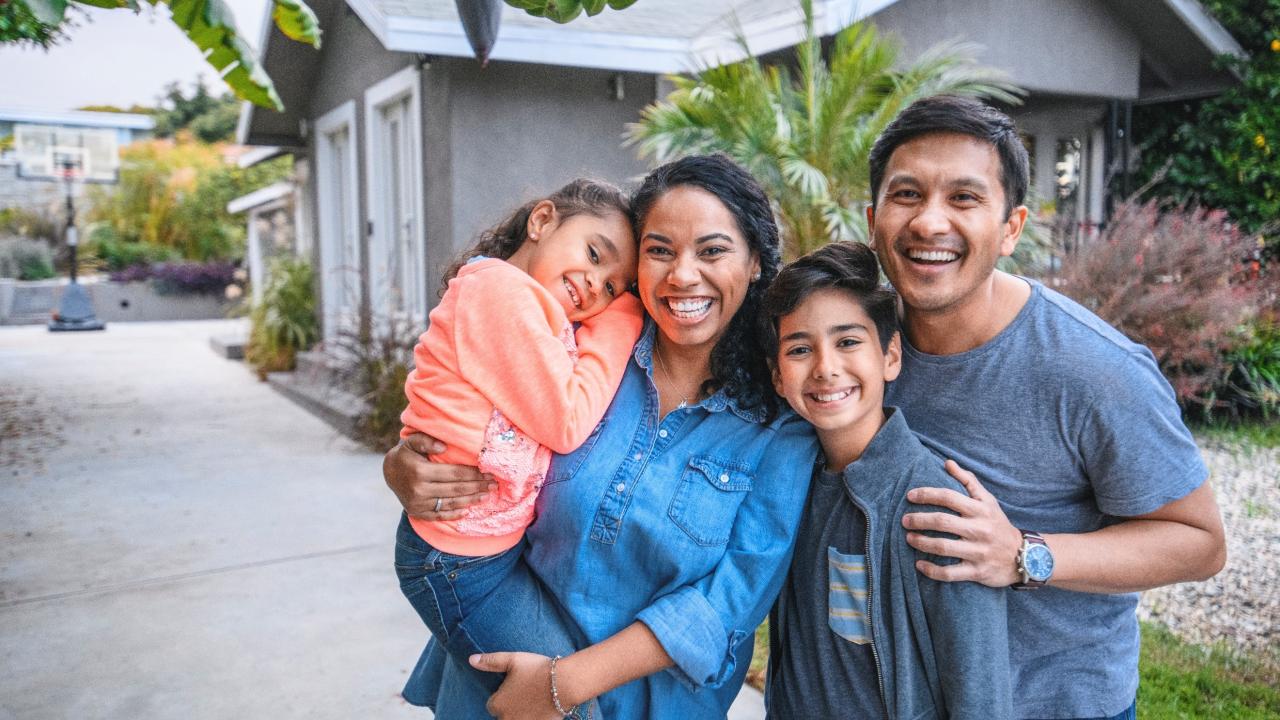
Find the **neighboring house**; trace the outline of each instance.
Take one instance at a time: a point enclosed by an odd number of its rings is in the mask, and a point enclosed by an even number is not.
[[[326,35],[321,52],[288,40],[268,21],[261,56],[288,109],[283,114],[246,105],[238,135],[243,143],[280,146],[294,152],[300,181],[299,234],[317,229],[316,252],[325,338],[363,317],[404,317],[420,328],[437,297],[440,273],[480,230],[518,203],[582,173],[627,183],[647,169],[620,141],[624,126],[671,88],[663,75],[742,58],[735,25],[757,55],[782,51],[804,35],[798,0],[737,0],[733,1],[641,0],[631,7],[560,25],[508,8],[488,67],[482,70],[472,57],[451,0],[312,0]],[[1032,151],[1035,188],[1087,226],[1101,221],[1105,212],[1104,175],[1129,153],[1131,104],[1216,93],[1237,80],[1211,62],[1218,54],[1242,52],[1236,42],[1192,0],[814,0],[818,29],[829,36],[863,16],[901,37],[908,59],[939,41],[958,37],[985,45],[984,62],[1005,69],[1030,94],[1025,105],[1014,109]]]
[[[76,166],[79,174],[72,190],[78,197],[83,195],[85,182],[112,183],[117,180],[120,147],[150,136],[155,124],[150,116],[139,114],[81,111],[46,111],[0,107],[0,170],[0,207],[21,207],[29,209],[45,209],[62,201],[66,193],[66,184],[59,178],[63,165],[69,162]]]

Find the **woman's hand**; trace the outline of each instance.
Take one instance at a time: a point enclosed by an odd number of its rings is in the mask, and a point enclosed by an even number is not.
[[[476,467],[433,463],[426,457],[428,453],[439,453],[445,450],[444,444],[426,434],[416,433],[406,438],[386,453],[383,464],[384,479],[409,515],[426,520],[449,520],[461,517],[463,509],[480,501],[497,486],[489,476],[481,474]]]
[[[550,678],[550,658],[539,654],[520,652],[497,652],[471,656],[470,661],[474,668],[486,672],[505,673],[506,677],[499,689],[491,696],[486,705],[487,712],[501,720],[527,719],[532,720],[560,720],[564,717],[556,710],[552,700]],[[568,709],[562,696],[562,704]]]

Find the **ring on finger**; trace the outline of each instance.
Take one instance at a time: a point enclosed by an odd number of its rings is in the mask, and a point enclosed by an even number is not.
[[[442,504],[442,498],[437,497],[434,508],[434,512],[438,513],[441,512]]]

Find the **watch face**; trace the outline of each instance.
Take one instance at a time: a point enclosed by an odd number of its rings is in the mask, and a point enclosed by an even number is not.
[[[1032,544],[1026,551],[1024,555],[1024,566],[1030,579],[1040,582],[1048,580],[1052,573],[1054,564],[1052,553],[1045,545]]]

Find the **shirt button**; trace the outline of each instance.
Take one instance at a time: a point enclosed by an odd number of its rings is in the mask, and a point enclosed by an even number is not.
[[[625,483],[621,483],[621,482],[616,485],[616,491],[620,493],[624,492],[626,488],[626,487]]]
[[[633,460],[638,461],[642,460],[643,458],[643,454],[638,452],[633,455]]]
[[[667,430],[663,429],[661,429],[658,434],[660,438],[664,438],[668,437],[669,434]]]
[[[727,474],[721,474],[719,478],[720,482],[723,483],[728,483],[730,479],[729,475]]]

